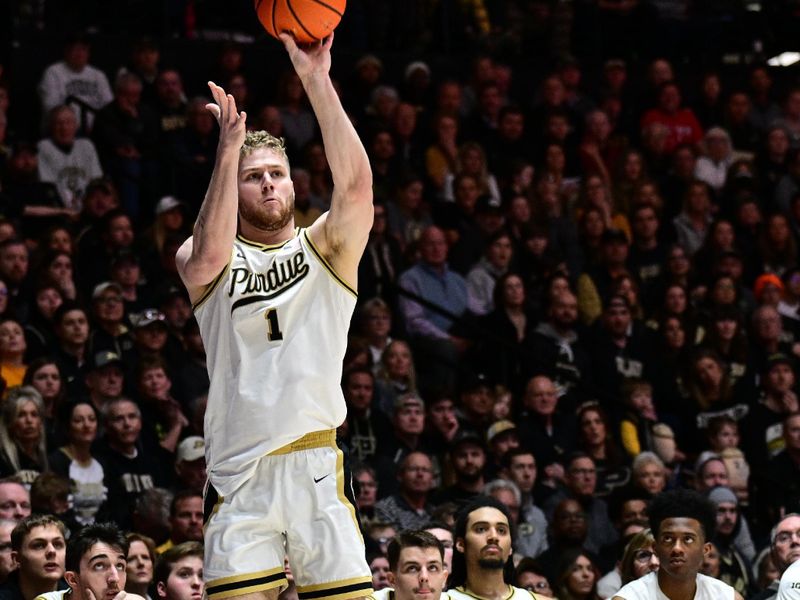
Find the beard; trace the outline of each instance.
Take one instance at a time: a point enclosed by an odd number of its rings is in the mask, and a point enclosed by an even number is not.
[[[478,558],[478,564],[481,568],[486,569],[490,569],[497,570],[505,568],[505,561],[500,558]]]
[[[239,205],[239,209],[240,217],[253,227],[262,231],[271,232],[278,231],[282,229],[291,222],[294,216],[294,205],[295,195],[293,191],[285,205],[281,210],[277,217],[270,216],[263,211],[258,210],[242,204]]]

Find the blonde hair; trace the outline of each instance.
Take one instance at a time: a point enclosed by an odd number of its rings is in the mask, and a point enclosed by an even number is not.
[[[240,150],[240,159],[252,154],[257,149],[265,148],[274,152],[283,158],[288,164],[289,162],[286,150],[284,139],[276,137],[267,132],[263,131],[247,131],[244,142]]]
[[[46,439],[44,428],[44,421],[45,409],[43,400],[37,389],[32,386],[14,386],[9,392],[2,409],[0,423],[0,447],[13,469],[17,472],[21,470],[20,459],[20,449],[11,434],[13,423],[22,408],[26,403],[31,402],[35,405],[40,417],[40,434],[37,446],[37,458],[42,472],[48,470]]]

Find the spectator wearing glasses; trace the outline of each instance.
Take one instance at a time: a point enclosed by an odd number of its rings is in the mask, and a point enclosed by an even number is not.
[[[769,555],[779,574],[783,574],[788,568],[800,559],[800,515],[796,513],[790,513],[781,519],[773,528],[770,535]],[[768,587],[751,598],[751,600],[773,600],[777,597],[780,581],[780,577],[771,582]]]

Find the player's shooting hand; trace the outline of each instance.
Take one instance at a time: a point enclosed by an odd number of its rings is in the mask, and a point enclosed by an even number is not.
[[[246,131],[246,113],[237,111],[236,102],[231,94],[226,94],[223,88],[210,81],[208,85],[215,102],[206,104],[206,109],[214,115],[220,127],[219,148],[234,148],[238,150],[244,142]]]
[[[291,35],[282,32],[279,36],[288,53],[297,75],[302,79],[318,74],[324,75],[330,72],[331,61],[330,51],[334,37],[333,33],[323,40],[299,46]]]

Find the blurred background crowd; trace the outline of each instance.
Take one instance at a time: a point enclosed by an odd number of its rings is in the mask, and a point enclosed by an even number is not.
[[[349,413],[338,433],[349,456],[377,588],[386,584],[386,544],[400,529],[430,527],[446,539],[457,506],[478,493],[491,494],[509,506],[516,520],[519,585],[569,598],[610,597],[634,568],[654,569],[645,519],[648,501],[664,489],[685,486],[706,493],[719,508],[714,558],[704,568],[745,595],[769,598],[771,582],[800,554],[800,519],[781,537],[772,528],[800,508],[800,413],[797,378],[800,355],[800,69],[791,61],[800,21],[798,0],[381,0],[351,0],[335,38],[333,78],[372,161],[376,220],[359,271],[359,296],[341,382]],[[202,538],[203,420],[208,382],[203,345],[173,258],[190,231],[214,165],[218,129],[206,108],[208,79],[222,85],[248,114],[248,126],[285,138],[292,166],[296,223],[306,227],[328,208],[333,185],[315,119],[281,45],[263,32],[249,4],[186,0],[128,2],[5,0],[0,5],[0,367],[4,393],[0,413],[0,518],[16,520],[25,512],[56,513],[71,529],[108,518],[162,547]],[[588,560],[592,582],[585,594],[569,577]]]

